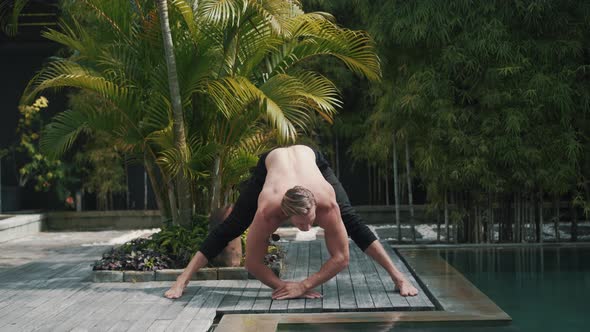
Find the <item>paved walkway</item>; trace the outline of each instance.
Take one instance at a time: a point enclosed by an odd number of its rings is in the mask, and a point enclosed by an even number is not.
[[[351,245],[351,265],[319,289],[324,295],[323,299],[306,300],[272,301],[270,297],[271,290],[256,280],[232,281],[192,281],[181,299],[173,300],[165,298],[163,294],[173,282],[121,283],[89,283],[92,263],[110,246],[82,246],[74,240],[70,245],[52,248],[52,254],[21,265],[0,269],[0,331],[208,331],[217,314],[226,313],[375,311],[408,310],[434,310],[433,306],[420,288],[420,296],[406,298],[393,291],[393,283],[381,268],[365,258],[355,245]],[[318,270],[321,264],[328,256],[323,241],[288,242],[284,279],[301,279]],[[396,254],[389,252],[398,267],[407,273],[407,269]],[[0,245],[0,253],[10,246],[15,253],[18,246],[10,241]],[[98,242],[94,240],[81,242]]]

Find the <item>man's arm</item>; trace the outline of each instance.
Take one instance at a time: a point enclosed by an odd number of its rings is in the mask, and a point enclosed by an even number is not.
[[[332,278],[346,267],[349,261],[349,248],[346,230],[340,217],[339,207],[336,204],[322,221],[320,226],[324,229],[324,234],[326,245],[331,257],[324,264],[318,272],[299,283],[291,283],[273,292],[273,299],[279,300],[300,297],[314,288]]]
[[[272,222],[265,217],[265,213],[259,209],[256,213],[253,221],[248,232],[246,244],[246,259],[245,266],[248,271],[264,284],[274,289],[278,288],[284,283],[275,275],[271,269],[264,264],[264,256],[266,255],[268,246],[268,239],[270,236],[276,229],[275,223]]]

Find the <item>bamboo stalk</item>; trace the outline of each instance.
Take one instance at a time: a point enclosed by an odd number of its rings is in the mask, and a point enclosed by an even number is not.
[[[539,231],[539,243],[543,243],[543,229],[544,224],[543,207],[543,202],[544,204],[543,198],[543,194],[542,189],[539,194],[539,226],[540,224]]]
[[[450,235],[449,224],[448,201],[447,192],[445,189],[444,200],[444,219],[446,232],[446,236],[445,239],[447,243],[450,243]]]
[[[398,171],[397,156],[396,145],[395,134],[392,134],[392,143],[393,165],[394,184],[393,182],[394,189],[395,207],[395,212],[396,224],[398,232],[398,243],[401,243],[401,230],[400,217],[399,204],[400,200],[399,193],[399,184]]]
[[[409,148],[408,138],[406,136],[405,144],[406,150],[405,148],[406,158],[407,179],[408,187],[408,199],[410,211],[411,230],[412,236],[412,242],[415,243],[416,239],[414,214],[413,199],[411,179],[410,157]]]

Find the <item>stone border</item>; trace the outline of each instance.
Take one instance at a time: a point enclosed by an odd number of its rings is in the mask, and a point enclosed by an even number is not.
[[[96,283],[119,282],[132,282],[171,281],[175,281],[178,276],[183,272],[183,269],[165,269],[154,271],[125,271],[103,270],[92,270],[91,281]],[[193,275],[191,280],[239,280],[256,279],[243,267],[215,267],[213,268],[203,268]],[[279,278],[283,265],[281,261],[271,267],[272,270]]]

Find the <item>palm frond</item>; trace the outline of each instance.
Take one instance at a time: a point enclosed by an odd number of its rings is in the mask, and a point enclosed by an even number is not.
[[[68,150],[73,144],[80,133],[89,129],[88,126],[88,118],[86,114],[70,110],[65,111],[56,115],[53,119],[44,129],[40,138],[39,146],[43,153],[54,158],[58,157]]]

